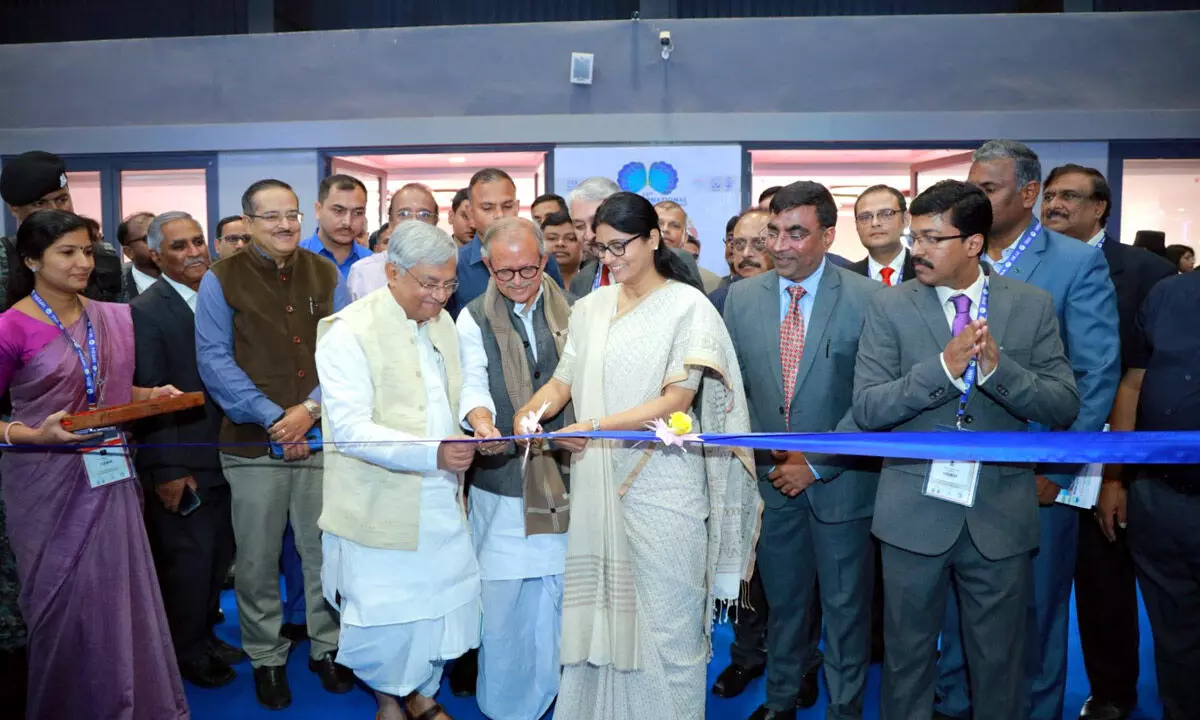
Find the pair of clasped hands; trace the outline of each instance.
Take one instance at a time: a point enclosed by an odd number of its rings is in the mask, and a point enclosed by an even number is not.
[[[442,442],[438,447],[437,457],[439,469],[454,472],[462,472],[468,469],[477,451],[484,455],[495,455],[503,452],[508,445],[508,441],[478,443]],[[582,452],[587,446],[588,438],[580,437],[563,437],[553,441],[557,447],[573,453]],[[492,422],[480,421],[475,423],[474,438],[482,440],[504,437]],[[522,419],[537,411],[534,407],[524,407],[515,414],[513,425],[516,434],[538,434],[544,432],[540,425],[529,431],[521,431]],[[575,423],[560,430],[557,434],[590,432],[592,429],[589,423]],[[521,445],[541,446],[543,439],[515,441]],[[469,436],[462,435],[449,438],[451,440],[462,440]]]

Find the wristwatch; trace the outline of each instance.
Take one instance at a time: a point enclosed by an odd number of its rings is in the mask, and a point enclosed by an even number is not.
[[[589,422],[591,422],[592,432],[600,432],[600,421],[597,419],[593,419]]]
[[[321,411],[321,405],[311,399],[307,399],[302,402],[303,406],[311,416],[314,422],[320,419]]]

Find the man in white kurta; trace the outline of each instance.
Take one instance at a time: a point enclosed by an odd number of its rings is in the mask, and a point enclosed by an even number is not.
[[[462,506],[460,476],[476,453],[474,445],[421,438],[463,439],[456,422],[460,377],[456,331],[442,307],[453,291],[457,251],[453,240],[442,231],[422,223],[406,223],[397,229],[389,246],[388,284],[320,323],[316,360],[323,387],[323,418],[326,455],[324,505],[319,524],[324,533],[322,578],[325,598],[342,613],[338,660],[377,693],[380,720],[449,718],[434,701],[445,662],[479,645],[480,578]]]
[[[500,447],[486,446],[470,470],[470,521],[482,578],[483,621],[476,694],[481,712],[492,720],[536,720],[545,714],[558,692],[561,612],[568,519],[564,472],[569,466],[569,454],[561,450],[544,465],[540,456],[527,465],[523,460],[523,448],[508,443]],[[459,413],[463,426],[481,438],[513,434],[513,414],[554,374],[569,315],[568,297],[542,272],[547,259],[540,228],[523,218],[506,218],[496,221],[482,237],[482,251],[491,276],[487,291],[468,304],[457,320],[464,383]],[[560,429],[563,418],[547,422],[546,431]],[[555,481],[538,475],[552,463]]]

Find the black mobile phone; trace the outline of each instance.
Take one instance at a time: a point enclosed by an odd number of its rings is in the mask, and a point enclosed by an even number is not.
[[[185,485],[178,508],[178,513],[183,516],[188,516],[200,506],[201,500],[199,496],[191,486]]]

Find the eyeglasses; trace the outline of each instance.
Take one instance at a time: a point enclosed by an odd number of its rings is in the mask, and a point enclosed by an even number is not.
[[[953,239],[964,239],[970,237],[970,235],[962,234],[946,235],[941,236],[933,235],[916,235],[912,236],[911,243],[914,248],[924,245],[924,246],[935,247],[946,241]]]
[[[392,217],[401,220],[405,220],[414,219],[425,222],[429,222],[435,218],[437,214],[426,210],[419,210],[415,211],[408,209],[399,209],[392,212]]]
[[[739,238],[735,238],[728,242],[728,246],[735,252],[745,252],[748,246],[755,252],[765,252],[767,247],[767,242],[765,238],[761,236],[753,239]]]
[[[808,237],[811,233],[805,228],[799,227],[789,229],[786,233],[786,239],[790,242],[797,243],[802,241]],[[773,243],[779,240],[781,234],[778,229],[768,227],[763,233],[763,237],[768,241]]]
[[[251,239],[251,235],[239,235],[236,234],[232,235],[226,235],[219,238],[222,242],[239,243],[244,244],[249,243]]]
[[[506,282],[513,280],[515,276],[519,274],[522,279],[532,279],[541,271],[541,267],[537,265],[530,265],[515,269],[494,269],[492,272],[498,280]]]
[[[304,214],[298,211],[289,211],[284,213],[276,212],[270,212],[259,215],[253,214],[247,214],[247,217],[261,220],[268,225],[278,225],[286,221],[288,223],[302,223]]]
[[[410,276],[425,292],[435,295],[440,292],[451,295],[458,289],[460,283],[456,280],[448,281],[444,283],[428,283],[423,281],[412,273],[410,269],[402,266],[396,267]]]
[[[621,241],[615,241],[606,245],[598,243],[590,243],[588,247],[591,253],[598,258],[602,258],[604,253],[608,253],[616,257],[624,256],[628,245],[634,241],[646,236],[641,235],[637,235]]]
[[[878,218],[881,222],[885,222],[902,213],[902,211],[896,209],[886,208],[875,213],[869,212],[864,212],[860,213],[855,216],[857,222],[863,224],[868,224],[872,223],[874,219]]]
[[[1070,190],[1056,191],[1048,190],[1043,193],[1043,202],[1048,204],[1052,202],[1056,199],[1060,199],[1069,204],[1076,204],[1084,200],[1098,200],[1099,198],[1094,194],[1089,196]]]

